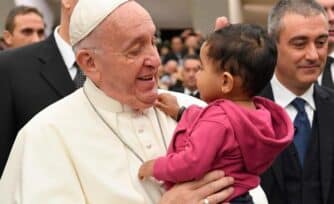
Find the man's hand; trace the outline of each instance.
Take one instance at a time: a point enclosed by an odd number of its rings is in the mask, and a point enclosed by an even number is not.
[[[215,25],[215,31],[223,28],[229,25],[230,24],[228,20],[225,16],[220,16],[222,17],[218,17],[216,20]]]
[[[233,188],[231,186],[233,183],[233,178],[229,177],[225,177],[224,172],[216,170],[218,171],[213,171],[207,174],[200,180],[176,185],[164,194],[161,199],[159,204],[203,204],[203,199],[208,199],[210,204],[215,204],[224,202],[233,192]]]
[[[177,115],[180,108],[180,107],[177,101],[176,97],[168,93],[163,93],[159,95],[157,100],[155,104],[155,106],[176,120]]]

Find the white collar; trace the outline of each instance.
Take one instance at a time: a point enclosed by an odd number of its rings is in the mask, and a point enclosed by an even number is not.
[[[132,112],[133,110],[132,108],[126,105],[122,104],[118,101],[109,96],[108,96],[102,91],[88,78],[87,77],[83,87],[85,90],[89,98],[96,107],[104,109],[104,110],[116,113],[125,112]],[[147,110],[144,110],[143,113],[147,113]]]
[[[271,81],[271,85],[275,102],[281,106],[285,108],[287,108],[293,100],[297,97],[304,99],[314,112],[314,110],[316,110],[315,104],[313,96],[314,88],[314,84],[312,84],[310,88],[303,94],[301,96],[297,96],[289,90],[282,84],[279,81],[275,75],[274,75]]]
[[[184,88],[184,93],[188,95],[193,94],[193,95],[197,94],[198,90],[192,91],[190,89],[186,88]]]
[[[70,69],[73,68],[73,65],[75,61],[75,55],[73,50],[69,43],[68,43],[60,36],[58,32],[60,27],[58,25],[54,31],[54,35],[56,43],[61,55],[66,66],[70,73]]]

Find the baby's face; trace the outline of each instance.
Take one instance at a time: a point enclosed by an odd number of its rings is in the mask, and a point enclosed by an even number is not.
[[[223,95],[222,88],[223,80],[222,73],[217,72],[219,64],[213,60],[208,57],[208,49],[209,47],[205,42],[201,48],[200,54],[200,58],[202,63],[201,69],[197,72],[196,76],[197,80],[197,86],[199,90],[202,99],[207,102],[210,102],[217,99],[224,98],[224,93]]]

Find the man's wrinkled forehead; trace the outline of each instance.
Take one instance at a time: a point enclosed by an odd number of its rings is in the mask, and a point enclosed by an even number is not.
[[[127,39],[121,42],[123,49],[127,49],[135,44],[142,43],[149,37],[150,39],[155,40],[156,27],[149,13],[140,5],[136,3],[131,4],[126,4],[121,7],[111,14],[108,18],[109,26],[107,26],[110,34],[113,34],[113,36],[123,37]]]
[[[297,13],[289,13],[289,12],[284,14],[280,21],[279,28],[279,35],[281,35],[282,31],[289,30],[293,30],[297,27],[301,28],[302,29],[304,27],[310,26],[310,20],[313,19],[317,18],[317,29],[322,28],[323,26],[324,31],[327,31],[329,26],[327,19],[327,18],[328,17],[321,13],[307,16]],[[304,21],[297,20],[299,19],[305,19],[305,21],[303,20]]]

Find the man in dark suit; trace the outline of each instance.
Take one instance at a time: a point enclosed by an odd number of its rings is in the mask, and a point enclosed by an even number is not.
[[[162,62],[163,66],[164,65],[170,60],[175,60],[180,65],[182,64],[183,58],[183,54],[182,52],[184,47],[183,43],[182,38],[178,36],[174,36],[171,40],[171,51],[165,56],[163,61]]]
[[[38,43],[21,48],[5,51],[0,53],[0,70],[1,74],[0,85],[0,91],[2,94],[0,105],[0,115],[2,119],[0,125],[0,175],[1,175],[16,135],[20,128],[34,116],[34,115],[47,106],[69,94],[75,90],[75,83],[71,80],[75,78],[77,71],[73,66],[75,61],[75,57],[69,42],[69,25],[70,15],[75,4],[76,0],[70,1],[62,1],[61,17],[61,21],[60,25],[51,36],[45,40]]]
[[[333,172],[334,144],[334,91],[318,86],[315,82],[322,71],[327,57],[328,35],[328,26],[326,14],[320,5],[312,0],[281,0],[274,6],[269,15],[268,28],[269,32],[276,41],[278,52],[278,59],[273,79],[263,92],[262,95],[272,99],[286,110],[295,125],[295,131],[294,142],[278,156],[271,167],[261,177],[261,185],[266,194],[269,204],[334,204],[334,176]]]
[[[193,96],[193,97],[200,98],[200,94],[196,84],[196,74],[199,70],[201,66],[201,62],[198,56],[196,55],[186,55],[184,59],[183,64],[182,71],[181,69],[182,82],[178,81],[174,86],[170,87],[169,91],[170,90],[182,93]]]
[[[333,65],[334,59],[334,0],[317,0],[317,1],[325,10],[327,14],[329,26],[329,36],[328,41],[329,39],[328,57],[327,60],[326,65],[322,74],[319,78],[318,80],[319,82],[322,86],[330,88],[334,90],[334,63]]]
[[[334,57],[331,56],[334,55],[334,53],[330,55],[327,58],[326,64],[324,70],[322,74],[319,78],[319,82],[321,86],[329,88],[333,90],[334,90]]]

